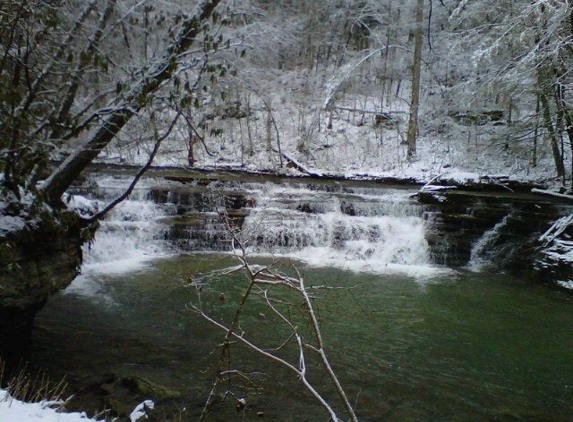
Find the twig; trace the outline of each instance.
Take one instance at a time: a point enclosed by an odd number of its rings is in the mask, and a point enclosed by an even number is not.
[[[223,344],[215,378],[199,419],[204,422],[224,375],[238,374],[246,378],[244,373],[229,369],[223,370],[225,363],[230,364],[229,351],[232,341],[236,341],[294,373],[304,386],[316,399],[328,413],[332,421],[342,421],[328,402],[307,378],[306,350],[317,353],[324,369],[327,373],[346,409],[352,422],[358,422],[354,409],[347,396],[327,357],[319,321],[312,302],[313,298],[308,292],[303,277],[295,267],[296,277],[281,274],[272,269],[276,262],[268,266],[252,266],[247,259],[246,248],[231,225],[229,217],[222,211],[220,215],[231,236],[236,256],[247,276],[248,284],[239,302],[229,325],[226,325],[207,314],[203,309],[201,299],[198,305],[189,305],[189,309],[194,311],[211,324],[225,332]],[[245,337],[245,332],[239,332],[240,322],[240,317],[251,294],[263,299],[268,307],[288,328],[291,333],[276,349],[266,349],[254,343]],[[270,297],[268,289],[280,286],[295,292],[302,296],[305,307],[305,314],[309,319],[316,345],[307,343],[293,320],[282,312],[276,305],[291,305],[286,302],[276,300]],[[297,363],[295,364],[276,354],[294,340],[298,351]],[[315,286],[311,288],[315,290],[319,288]],[[232,272],[236,272],[236,266]]]
[[[170,126],[164,135],[157,138],[152,151],[147,162],[139,171],[134,178],[126,191],[102,210],[89,219],[89,222],[98,221],[105,217],[112,209],[127,198],[133,191],[138,182],[145,173],[151,166],[163,140],[167,138],[171,133],[176,124],[181,114],[180,111],[173,120]]]

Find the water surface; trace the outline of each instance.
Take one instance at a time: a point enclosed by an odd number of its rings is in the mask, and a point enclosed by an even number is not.
[[[317,291],[314,302],[323,327],[328,355],[362,421],[572,421],[573,415],[573,301],[570,295],[500,274],[482,274],[463,271],[437,271],[423,278],[397,274],[375,274],[332,268],[316,268],[284,260],[285,272],[295,263],[309,284],[337,288]],[[193,254],[153,260],[146,267],[124,274],[87,274],[76,281],[72,289],[53,298],[37,317],[31,361],[55,374],[85,375],[108,373],[142,376],[182,392],[181,407],[186,407],[185,415],[193,420],[200,411],[200,402],[205,399],[219,359],[222,334],[185,306],[198,303],[196,288],[188,284],[188,277],[202,284],[202,299],[205,309],[221,322],[229,320],[247,283],[241,273],[224,275],[216,271],[237,264],[234,258],[220,254]],[[264,420],[328,420],[325,411],[305,392],[296,377],[271,362],[239,346],[232,347],[230,367],[248,374],[249,378],[235,377],[225,387],[248,401],[247,420],[260,420],[259,412],[264,412]],[[250,300],[240,325],[246,337],[269,348],[280,346],[289,332],[260,300]],[[335,394],[315,360],[308,358],[309,377],[344,416]],[[274,296],[292,304],[285,309],[308,336],[301,300],[289,293],[278,293]],[[239,420],[233,401],[218,404],[209,420]],[[278,352],[297,362],[297,353],[290,345]]]

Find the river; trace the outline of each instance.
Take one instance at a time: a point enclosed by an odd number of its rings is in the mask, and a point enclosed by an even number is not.
[[[309,286],[322,286],[312,293],[326,343],[326,352],[361,421],[571,421],[573,411],[573,298],[567,293],[502,274],[477,270],[473,267],[451,269],[431,263],[423,234],[427,224],[411,199],[411,191],[403,187],[333,186],[326,188],[253,182],[239,187],[245,193],[244,213],[227,214],[254,265],[272,265],[291,276],[297,267]],[[191,236],[189,230],[200,231],[189,200],[173,202],[171,197],[150,194],[154,183],[145,183],[103,226],[87,255],[82,275],[64,292],[53,297],[37,317],[29,361],[55,377],[66,375],[80,384],[103,374],[140,377],[179,392],[180,396],[163,400],[168,410],[186,420],[197,420],[214,378],[224,335],[189,308],[200,305],[218,321],[229,322],[248,283],[244,274],[231,271],[239,261],[221,245],[230,244],[216,223],[221,203],[212,197],[212,204],[201,210],[203,236]],[[327,421],[325,410],[305,391],[297,378],[280,366],[237,344],[231,347],[229,369],[237,370],[221,388],[247,400],[247,410],[237,413],[235,400],[217,401],[208,420]],[[251,297],[239,325],[247,338],[298,363],[298,355],[292,341],[280,349],[291,333],[260,297]],[[271,290],[278,306],[308,335],[305,308],[293,293]],[[325,373],[309,351],[307,365],[309,381],[345,416]],[[112,197],[118,187],[111,178],[99,189]],[[100,393],[111,404],[113,392]]]

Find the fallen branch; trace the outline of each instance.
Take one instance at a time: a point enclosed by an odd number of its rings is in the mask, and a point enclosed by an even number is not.
[[[289,156],[285,153],[281,154],[287,162],[287,167],[295,168],[296,170],[314,177],[323,177],[322,173],[316,172],[309,169],[301,163],[299,162],[295,159]]]
[[[296,277],[289,276],[275,271],[273,267],[275,263],[269,266],[253,266],[248,262],[245,247],[233,229],[227,215],[221,212],[222,218],[232,238],[234,249],[248,280],[247,286],[241,297],[229,324],[225,324],[207,313],[204,309],[201,297],[201,288],[197,290],[199,297],[197,305],[189,304],[188,308],[225,333],[223,344],[215,378],[202,412],[200,420],[204,421],[214,400],[224,375],[228,376],[236,371],[229,368],[224,370],[225,365],[230,365],[230,348],[233,342],[239,342],[258,354],[265,357],[289,370],[301,381],[307,391],[318,401],[328,414],[331,420],[337,422],[342,421],[328,401],[307,378],[307,361],[306,350],[317,354],[324,370],[334,386],[352,422],[358,422],[355,412],[327,357],[320,324],[315,312],[312,297],[308,292],[305,282],[299,271],[295,267]],[[241,317],[248,299],[251,295],[262,298],[268,307],[288,329],[290,333],[278,347],[271,349],[264,348],[247,338],[244,330],[240,329]],[[309,343],[299,331],[297,324],[284,312],[279,309],[278,305],[293,306],[289,303],[272,298],[269,293],[271,289],[282,288],[295,292],[302,297],[307,318],[305,325],[310,327],[314,344]],[[292,343],[295,345],[298,357],[296,362],[292,362],[276,353]]]
[[[553,197],[566,200],[568,202],[573,202],[573,195],[569,195],[560,193],[558,192],[546,190],[535,188],[534,187],[531,191],[532,193],[537,194]]]

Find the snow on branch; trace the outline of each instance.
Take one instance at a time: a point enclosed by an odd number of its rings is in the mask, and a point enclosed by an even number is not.
[[[571,238],[571,234],[566,232],[573,226],[573,213],[555,221],[552,225],[538,240],[542,242],[541,251],[542,258],[535,264],[538,269],[548,270],[557,275],[555,282],[559,285],[567,289],[573,289],[573,280],[571,279],[570,270],[573,263],[573,241]]]
[[[325,87],[325,96],[322,104],[321,109],[328,109],[331,105],[333,97],[336,92],[345,80],[349,78],[357,68],[373,56],[381,51],[386,49],[386,47],[377,49],[371,51],[357,60],[346,64],[329,80]]]
[[[130,120],[134,116],[147,104],[149,98],[165,84],[170,81],[178,66],[176,58],[191,47],[200,33],[204,30],[203,23],[210,17],[221,0],[207,0],[202,3],[196,15],[186,18],[183,22],[178,35],[172,40],[163,56],[146,64],[135,74],[137,79],[132,81],[131,88],[125,92],[121,92],[108,104],[115,109],[108,118],[104,120],[94,135],[63,161],[57,168],[46,180],[41,188],[49,203],[57,205],[62,195],[72,182],[98,155],[118,134]]]
[[[315,177],[322,177],[323,175],[322,173],[314,171],[309,169],[304,165],[292,157],[288,155],[285,153],[281,154],[285,159],[287,162],[287,167],[292,167],[301,172]]]
[[[542,194],[540,195],[550,196],[561,199],[564,199],[568,201],[573,202],[573,195],[569,195],[560,193],[558,192],[547,190],[535,188],[534,188],[530,191],[533,193]]]
[[[569,215],[561,218],[554,222],[552,226],[541,236],[539,237],[539,241],[544,242],[545,246],[549,245],[550,243],[555,241],[573,222],[573,214]]]

